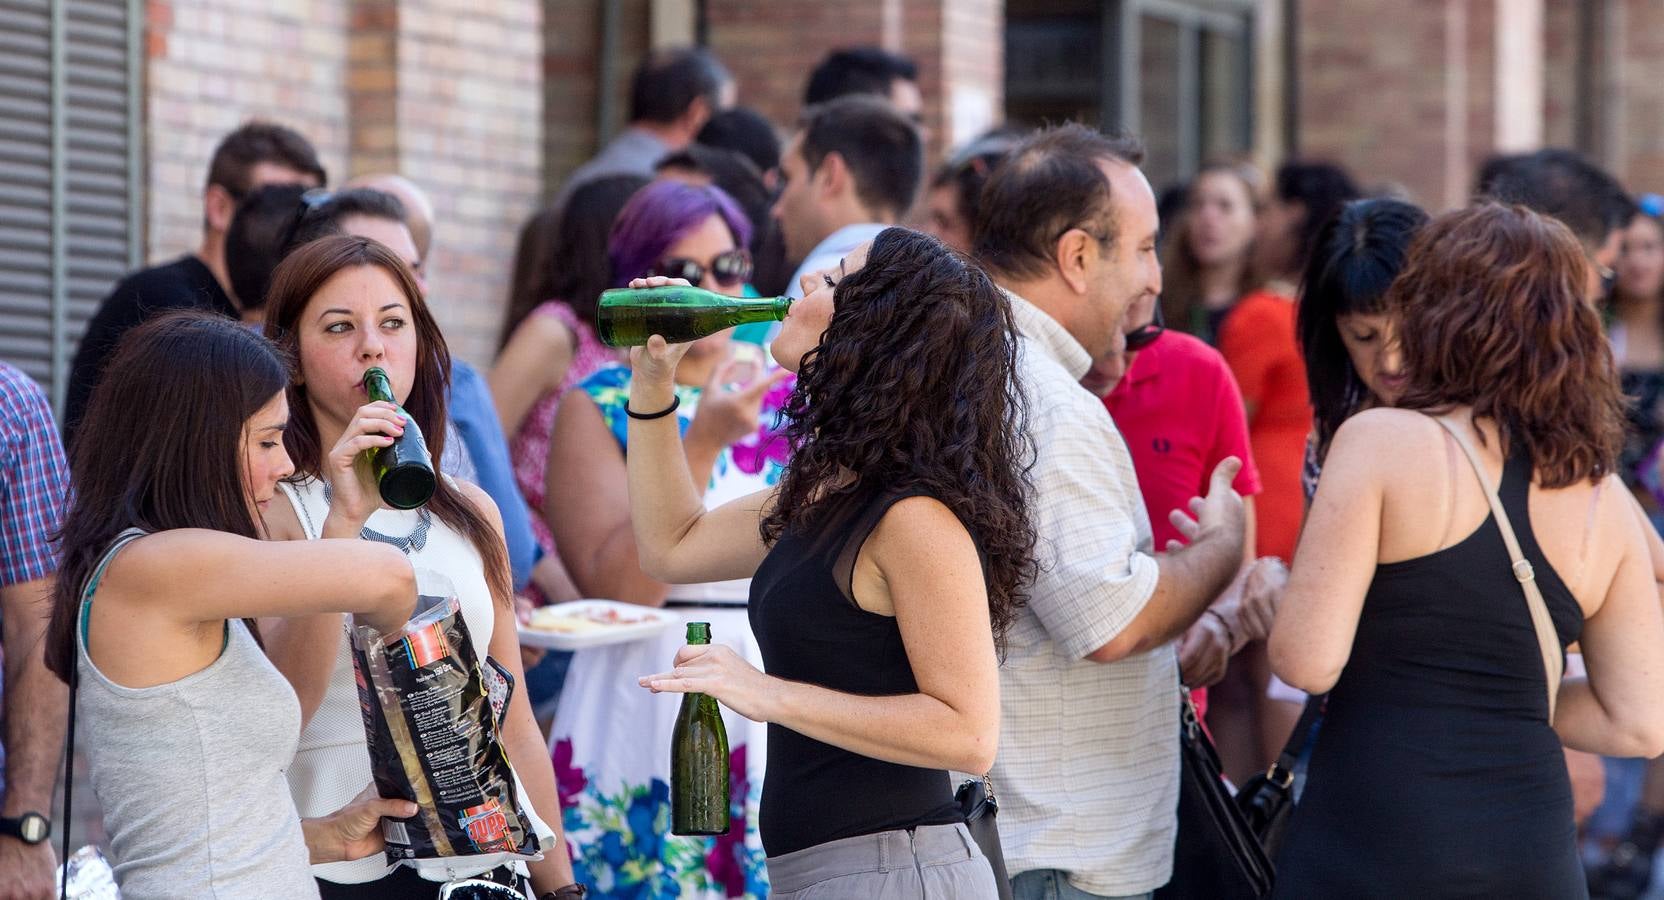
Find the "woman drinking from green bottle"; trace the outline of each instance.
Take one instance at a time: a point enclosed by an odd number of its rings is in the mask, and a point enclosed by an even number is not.
[[[630,393],[629,495],[637,546],[646,572],[671,583],[752,577],[749,613],[765,665],[762,672],[721,645],[683,647],[672,670],[639,679],[650,690],[705,693],[747,718],[768,723],[769,758],[760,819],[774,898],[807,897],[820,890],[851,897],[904,896],[970,900],[998,897],[993,871],[965,829],[948,770],[985,773],[995,757],[1000,710],[996,646],[1015,615],[1034,570],[1035,534],[1025,497],[1023,405],[1015,387],[1016,347],[1009,303],[985,275],[931,237],[892,227],[830,269],[810,275],[771,349],[778,362],[799,375],[787,409],[793,455],[779,484],[707,511],[688,474],[682,443],[663,415],[677,405],[673,374],[687,347],[656,338],[631,353],[635,374]],[[656,278],[635,286],[671,284]]]
[[[292,417],[284,438],[296,471],[264,513],[272,537],[281,541],[345,535],[395,547],[416,566],[440,573],[453,583],[477,658],[492,657],[511,674],[515,686],[504,714],[502,740],[544,855],[528,867],[534,895],[578,896],[563,839],[553,776],[525,692],[507,560],[497,508],[477,485],[440,476],[426,505],[408,510],[387,508],[378,497],[350,499],[338,488],[335,473],[360,455],[369,435],[403,435],[405,427],[391,404],[370,401],[365,374],[376,367],[384,371],[394,400],[425,436],[432,460],[443,454],[448,347],[409,269],[391,250],[368,238],[335,235],[301,246],[278,267],[268,297],[267,333],[297,360],[297,374],[287,390]],[[370,763],[349,646],[340,615],[266,620],[268,654],[294,685],[307,721],[289,781],[297,805],[304,811],[331,806],[347,785],[369,778]],[[380,858],[314,868],[324,898],[435,898],[441,886],[404,867],[392,869]],[[483,878],[518,887],[529,873],[524,865],[468,867],[464,862],[451,875]]]
[[[692,837],[665,833],[670,822],[671,744],[677,706],[639,691],[633,680],[679,648],[685,621],[709,622],[712,641],[761,662],[746,616],[747,581],[668,585],[643,573],[637,559],[627,494],[627,414],[632,368],[614,365],[601,368],[562,398],[551,435],[546,510],[562,560],[585,596],[659,607],[677,626],[654,639],[577,650],[562,692],[551,737],[554,762],[580,878],[622,896],[640,890],[651,896],[675,895],[683,900],[760,899],[769,895],[757,817],[766,729],[728,713],[725,776],[731,772],[732,827],[719,836]],[[731,329],[710,334],[681,358],[673,377],[680,406],[666,421],[676,423],[706,504],[714,506],[777,483],[785,453],[773,414],[790,390],[738,352],[759,350],[731,340]],[[742,211],[720,190],[660,180],[635,194],[614,223],[607,248],[616,286],[650,274],[687,273],[706,289],[736,297],[743,291],[743,253],[751,228]]]

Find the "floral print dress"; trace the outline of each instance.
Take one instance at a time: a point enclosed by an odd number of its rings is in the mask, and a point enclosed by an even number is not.
[[[686,837],[670,835],[670,744],[681,694],[654,694],[638,686],[638,676],[665,669],[686,638],[680,623],[656,638],[577,651],[561,695],[551,746],[566,835],[572,847],[576,876],[598,898],[725,900],[768,897],[768,881],[757,816],[766,752],[766,727],[722,709],[730,747],[731,829],[718,837]],[[708,509],[779,482],[788,449],[779,427],[779,413],[792,389],[788,381],[766,395],[760,431],[729,448],[718,458],[705,498]],[[749,580],[674,587],[665,611],[681,621],[710,621],[713,642],[726,644],[761,669],[762,661],[745,610]],[[595,372],[579,386],[594,401],[621,448],[627,443],[629,368],[610,365]],[[684,435],[698,404],[700,389],[678,386],[678,423]]]
[[[540,397],[529,411],[519,429],[510,439],[510,452],[515,480],[531,512],[530,519],[536,539],[545,554],[554,552],[553,537],[543,515],[546,467],[553,425],[561,396],[599,368],[619,359],[621,353],[601,343],[590,324],[581,321],[565,302],[550,299],[535,308],[530,315],[552,317],[563,323],[577,339],[574,353],[561,385]]]

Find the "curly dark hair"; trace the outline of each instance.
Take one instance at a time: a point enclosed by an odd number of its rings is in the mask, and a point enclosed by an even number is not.
[[[793,455],[779,485],[775,503],[761,523],[763,540],[771,546],[784,532],[816,533],[855,498],[871,497],[873,491],[925,493],[949,507],[972,534],[982,555],[993,633],[1000,648],[1037,572],[1035,527],[1030,515],[1032,446],[1027,436],[1025,404],[1018,388],[1016,335],[1010,303],[983,271],[929,235],[893,226],[874,239],[866,264],[837,283],[834,314],[816,347],[805,354],[785,412]]]

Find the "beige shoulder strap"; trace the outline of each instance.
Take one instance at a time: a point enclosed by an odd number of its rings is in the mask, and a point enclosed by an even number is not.
[[[1495,487],[1489,482],[1477,451],[1464,433],[1444,417],[1433,417],[1454,439],[1467,456],[1485,494],[1511,559],[1513,572],[1523,589],[1538,641],[1547,681],[1549,720],[1552,725],[1556,708],[1558,689],[1563,675],[1564,659],[1557,632],[1543,597],[1535,579],[1533,566],[1524,556],[1513,528]]]

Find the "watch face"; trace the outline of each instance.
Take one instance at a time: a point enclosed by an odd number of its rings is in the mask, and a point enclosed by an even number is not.
[[[35,844],[43,841],[49,836],[50,824],[46,818],[38,814],[31,813],[22,817],[20,821],[20,836],[25,843]]]

